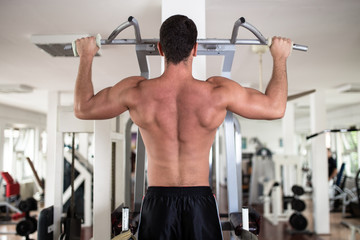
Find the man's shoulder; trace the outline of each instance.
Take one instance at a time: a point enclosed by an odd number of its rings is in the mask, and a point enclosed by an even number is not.
[[[214,87],[224,87],[233,82],[232,80],[225,77],[219,76],[213,76],[209,78],[206,81],[206,82],[214,85]]]
[[[123,82],[134,83],[138,84],[139,83],[143,81],[147,80],[147,79],[141,76],[131,76],[126,78],[125,78],[122,80]]]
[[[115,86],[120,88],[118,89],[122,89],[125,90],[125,89],[129,90],[130,89],[134,89],[134,90],[138,88],[142,82],[146,81],[147,79],[141,76],[129,76],[131,77],[127,77],[118,82],[117,86]]]

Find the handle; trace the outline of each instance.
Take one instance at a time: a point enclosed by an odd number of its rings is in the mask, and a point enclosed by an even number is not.
[[[244,17],[242,17],[238,19],[234,24],[231,40],[231,44],[235,44],[238,33],[238,30],[240,26],[245,28],[252,32],[259,40],[260,42],[261,43],[265,45],[267,44],[266,38],[261,34],[259,30],[257,30],[254,26],[247,22],[246,21]]]
[[[136,43],[141,43],[141,37],[140,32],[139,25],[137,21],[134,17],[130,16],[128,19],[128,21],[123,23],[116,28],[110,35],[106,41],[106,43],[111,43],[116,37],[120,32],[127,28],[131,26],[134,26],[136,41]]]

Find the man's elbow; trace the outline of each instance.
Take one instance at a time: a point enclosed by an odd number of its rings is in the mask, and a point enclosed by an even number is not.
[[[285,114],[286,108],[286,104],[284,105],[274,107],[272,112],[271,117],[269,120],[275,120],[283,118]]]
[[[285,113],[285,108],[283,111],[279,111],[275,117],[275,119],[282,119],[284,117]]]
[[[89,112],[82,106],[83,105],[78,104],[74,105],[74,114],[76,118],[84,120],[90,119],[89,118],[87,113]]]

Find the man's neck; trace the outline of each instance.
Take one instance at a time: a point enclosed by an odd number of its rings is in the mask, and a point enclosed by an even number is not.
[[[193,78],[192,73],[192,62],[187,61],[183,61],[175,65],[176,64],[169,63],[165,63],[165,70],[162,76],[165,78],[172,79],[191,79]]]

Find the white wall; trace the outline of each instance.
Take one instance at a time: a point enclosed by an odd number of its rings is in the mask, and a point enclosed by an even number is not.
[[[274,120],[270,121],[264,120],[251,120],[239,117],[240,126],[241,130],[241,134],[243,138],[245,137],[247,141],[247,148],[242,151],[245,152],[254,152],[256,145],[250,142],[250,139],[257,137],[261,143],[262,143],[274,153],[282,153],[283,149],[280,145],[280,139],[282,139],[282,124],[281,120]]]
[[[268,148],[275,153],[283,154],[283,148],[279,146],[279,142],[282,137],[282,124],[281,120],[265,121],[267,120],[251,120],[239,117],[240,124],[242,137],[245,137],[247,140],[247,147],[244,152],[255,152],[255,145],[250,143],[249,140],[254,137],[256,137]],[[355,126],[360,129],[360,108],[358,104],[344,108],[341,108],[327,111],[327,122],[324,126],[324,130],[326,129],[343,128],[348,128],[351,126]],[[308,116],[307,117],[295,118],[295,131],[298,135],[302,134],[308,135],[312,134],[310,128],[310,120]]]
[[[46,129],[46,115],[44,114],[18,108],[1,104],[0,105],[0,134],[1,132],[0,141],[0,171],[3,167],[3,161],[5,161],[3,158],[3,148],[4,138],[3,133],[4,135],[4,129],[10,127],[20,127],[18,128],[27,127],[34,128],[40,131]]]
[[[0,105],[0,123],[9,125],[10,126],[17,124],[25,125],[33,127],[38,127],[45,128],[46,126],[46,115],[41,113],[36,112],[22,109],[5,105],[1,104]]]
[[[360,109],[359,104],[355,104],[346,108],[341,108],[334,110],[330,111],[328,114],[328,120],[327,118],[329,128],[347,128],[353,125],[357,126],[359,129],[360,125]]]
[[[327,110],[327,122],[323,130],[328,129],[348,128],[351,126],[356,126],[358,129],[360,126],[360,109],[359,104],[355,104],[347,107],[329,110]],[[296,124],[295,128],[297,133],[306,133],[310,134],[310,120],[308,116],[304,117],[298,118],[296,120]]]

